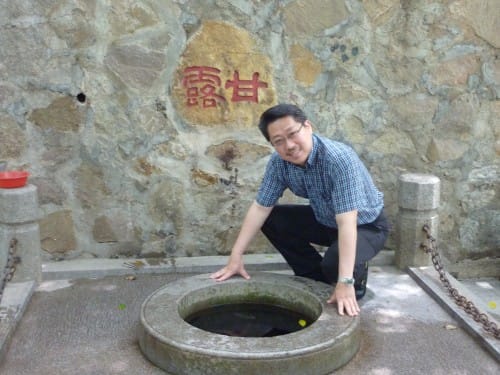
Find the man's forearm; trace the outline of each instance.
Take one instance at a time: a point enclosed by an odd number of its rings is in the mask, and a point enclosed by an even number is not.
[[[348,213],[339,215],[337,216],[338,230],[339,260],[339,278],[344,277],[352,278],[354,269],[356,253],[357,227],[357,211],[353,211]]]
[[[238,236],[233,246],[231,253],[232,256],[242,256],[245,251],[262,226],[272,210],[273,207],[266,207],[262,206],[255,202],[253,202],[250,207],[246,215],[241,228]]]

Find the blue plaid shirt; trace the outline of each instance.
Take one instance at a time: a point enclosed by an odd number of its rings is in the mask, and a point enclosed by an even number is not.
[[[344,144],[313,134],[313,147],[305,166],[301,167],[281,159],[277,152],[273,153],[267,165],[264,177],[256,198],[257,203],[266,207],[274,206],[287,188],[298,196],[308,199],[318,221],[323,224],[330,227],[336,227],[335,215],[354,210],[358,210],[358,225],[371,223],[379,216],[383,207],[383,194],[376,188],[368,171],[353,149]]]

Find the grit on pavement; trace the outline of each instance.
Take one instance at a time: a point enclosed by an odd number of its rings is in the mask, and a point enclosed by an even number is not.
[[[136,337],[141,305],[153,291],[179,278],[192,276],[194,273],[167,273],[163,274],[136,274],[134,279],[125,275],[109,276],[95,279],[51,280],[42,282],[35,291],[11,341],[0,369],[0,375],[64,375],[68,374],[91,375],[125,374],[130,375],[161,375],[166,373],[153,365],[141,354]],[[479,343],[407,274],[391,266],[371,266],[368,281],[368,293],[361,302],[361,346],[359,351],[348,364],[337,370],[335,374],[361,374],[384,375],[415,374],[449,375],[480,374],[500,374],[500,365],[496,358]]]

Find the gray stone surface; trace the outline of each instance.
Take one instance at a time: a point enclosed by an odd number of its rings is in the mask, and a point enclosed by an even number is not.
[[[256,127],[257,116],[264,107],[277,102],[295,102],[304,108],[318,133],[352,145],[358,151],[385,196],[385,206],[391,221],[396,223],[398,175],[416,171],[441,178],[440,236],[444,256],[451,262],[489,257],[499,247],[500,235],[495,217],[499,217],[498,198],[500,139],[500,64],[498,60],[498,0],[411,1],[389,0],[186,1],[176,0],[98,1],[0,0],[0,158],[13,168],[28,167],[39,189],[42,215],[57,225],[57,212],[70,210],[75,241],[64,241],[43,251],[44,260],[96,256],[102,258],[124,253],[145,256],[164,241],[169,254],[177,257],[215,255],[228,252],[244,213],[254,197],[271,149]],[[182,83],[183,69],[188,65],[221,69],[219,90],[227,102],[211,108],[191,107],[182,109],[187,97]],[[231,92],[223,86],[236,69],[245,80],[258,71],[269,87],[259,89],[259,102],[232,102]],[[93,224],[98,217],[107,217],[112,230],[93,238]],[[269,251],[269,244],[260,237],[250,250],[257,253]],[[387,246],[395,249],[395,232],[391,233]]]
[[[437,238],[439,219],[438,215],[435,213],[424,212],[424,213],[416,211],[412,212],[408,211],[400,211],[398,214],[396,227],[397,232],[396,237],[398,247],[395,253],[395,263],[399,268],[403,269],[409,266],[425,266],[430,264],[430,256],[420,249],[421,244],[426,238],[425,234],[422,229],[424,224],[428,225],[432,234]]]
[[[436,210],[439,206],[440,200],[440,181],[438,177],[432,175],[420,174],[413,174],[402,174],[399,178],[399,208],[418,211]]]
[[[124,259],[101,259],[97,258],[87,259],[79,259],[55,262],[46,262],[42,264],[43,276],[43,281],[77,278],[97,278],[107,276],[127,275],[131,273],[140,274],[198,273],[206,273],[222,267],[227,264],[228,256],[208,256],[203,257],[160,258]],[[291,270],[280,254],[274,253],[272,254],[245,254],[244,259],[246,269],[250,271],[257,270],[263,271],[274,270]],[[380,266],[385,265],[390,265],[394,263],[394,252],[383,250],[370,261],[370,265]]]
[[[14,256],[19,258],[19,262],[16,266],[16,270],[14,274],[13,281],[18,282],[31,280],[40,281],[42,273],[41,270],[41,263],[40,240],[38,223],[34,223],[11,226],[0,224],[0,244],[2,244],[0,258],[0,270],[3,271],[7,261],[10,244],[11,239],[15,238],[17,241]]]
[[[0,362],[3,360],[8,350],[8,348],[16,329],[30,301],[31,297],[37,286],[36,281],[26,281],[24,282],[14,282],[7,284],[3,292],[2,298],[0,302]]]
[[[70,210],[63,210],[54,212],[42,218],[39,223],[40,228],[41,248],[45,251],[52,254],[63,254],[75,249],[76,247],[76,238],[72,213]]]
[[[160,375],[165,373],[147,361],[137,346],[137,332],[141,304],[154,290],[190,274],[171,274],[159,275],[141,274],[132,282],[123,276],[109,277],[93,280],[51,280],[42,283],[36,291],[16,332],[4,360],[0,365],[0,373],[7,375],[65,375],[77,372],[82,375],[107,374],[137,374]],[[393,267],[383,266],[372,266],[370,270],[367,295],[361,303],[361,349],[355,357],[334,374],[455,374],[472,375],[479,374],[492,375],[498,373],[499,363],[408,276]]]
[[[409,273],[430,295],[434,297],[443,308],[453,317],[494,356],[500,364],[500,340],[485,331],[480,323],[475,321],[471,315],[467,314],[465,310],[456,304],[455,300],[451,298],[448,292],[443,286],[438,274],[433,267],[413,267],[409,269]],[[460,282],[448,273],[444,273],[450,283],[451,287],[456,289],[459,295],[464,297],[476,307],[480,313],[487,314],[488,319],[496,325],[497,329],[500,329],[500,316],[497,309],[497,303],[500,307],[500,281],[493,279],[481,279],[477,280],[471,279]]]
[[[326,301],[331,294],[331,286],[308,279],[263,272],[255,272],[251,279],[233,278],[223,283],[218,283],[205,274],[182,279],[159,289],[149,296],[141,308],[139,346],[146,357],[161,368],[179,375],[195,375],[258,374],[323,375],[331,372],[347,363],[359,350],[360,340],[359,317],[340,316]],[[216,334],[199,329],[185,322],[185,318],[202,310],[222,304],[239,304],[244,302],[280,306],[316,319],[305,328],[292,334],[269,337],[235,337]]]
[[[436,176],[421,174],[402,174],[399,179],[399,210],[397,215],[396,228],[396,241],[395,262],[398,267],[403,269],[409,266],[424,266],[430,264],[430,257],[421,250],[421,243],[426,239],[425,234],[422,229],[424,225],[428,225],[430,232],[434,238],[438,239],[438,232],[439,218],[437,210],[440,204],[440,180]]]
[[[0,188],[0,223],[12,225],[17,224],[30,223],[38,220],[40,217],[38,202],[37,187],[33,185],[29,184],[21,188],[5,189]]]
[[[0,189],[0,277],[3,277],[5,266],[7,264],[10,245],[12,239],[17,239],[14,256],[19,257],[20,261],[17,265],[13,280],[18,282],[32,280],[41,281],[41,260],[40,235],[38,221],[40,217],[38,202],[37,187],[33,185],[26,185],[25,187],[10,189]]]
[[[495,278],[500,279],[500,258],[493,256],[491,257],[487,257],[475,260],[470,259],[466,259],[461,262],[454,263],[447,266],[448,271],[456,278],[461,280],[465,279],[484,278]]]

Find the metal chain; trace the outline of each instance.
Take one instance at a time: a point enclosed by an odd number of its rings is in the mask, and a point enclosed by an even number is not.
[[[7,261],[4,270],[4,274],[1,281],[0,286],[0,303],[3,297],[3,293],[7,283],[13,278],[14,273],[16,270],[16,265],[20,262],[20,258],[16,256],[16,253],[18,241],[15,237],[10,241]]]
[[[425,224],[422,229],[426,234],[428,245],[423,242],[420,246],[422,250],[431,255],[431,259],[434,266],[439,275],[440,280],[450,295],[455,301],[455,303],[459,306],[477,322],[478,322],[483,326],[484,330],[491,334],[495,339],[500,339],[500,330],[495,322],[489,320],[488,316],[480,311],[474,304],[465,297],[459,294],[458,290],[452,286],[444,271],[439,253],[437,251],[436,239],[431,235],[429,226]]]

